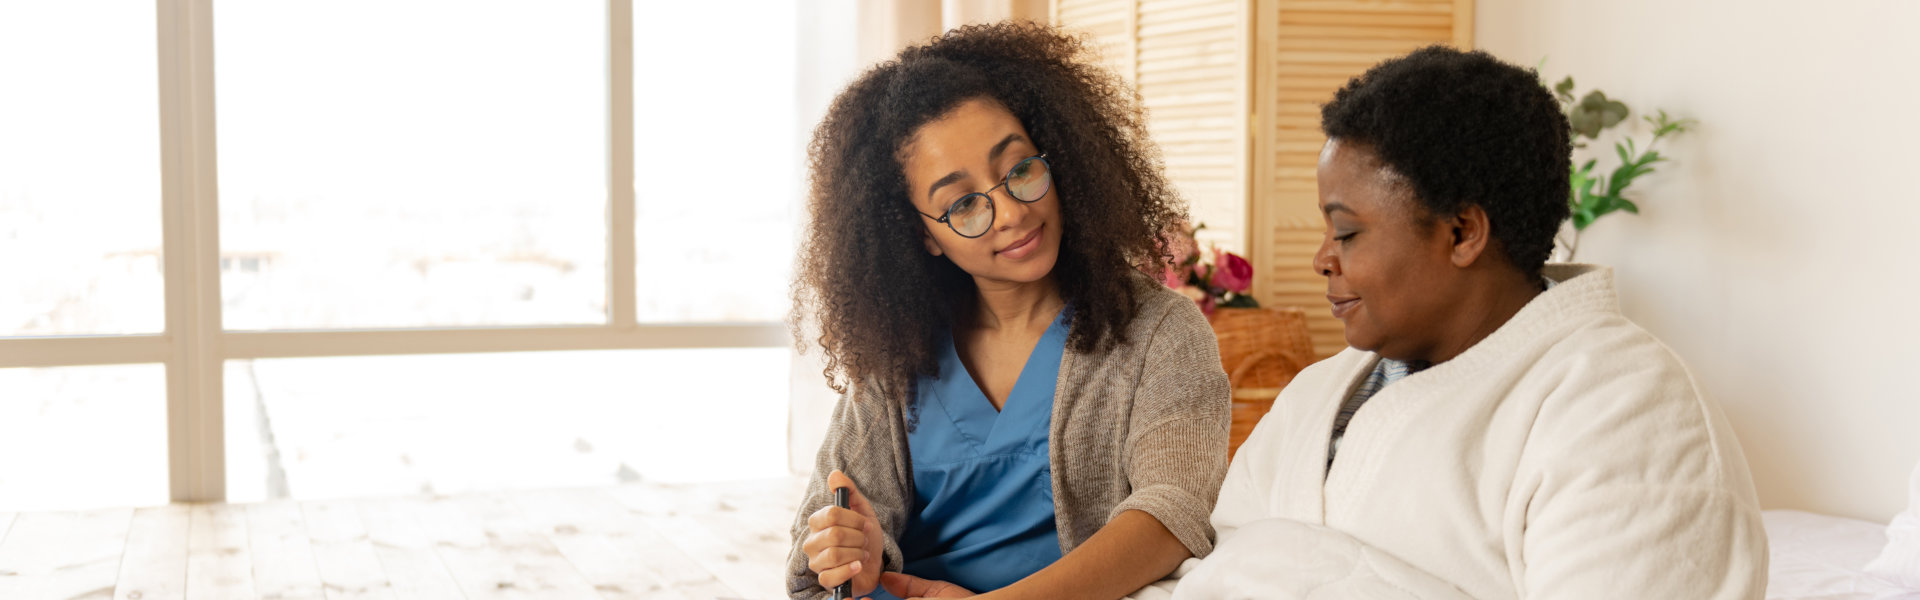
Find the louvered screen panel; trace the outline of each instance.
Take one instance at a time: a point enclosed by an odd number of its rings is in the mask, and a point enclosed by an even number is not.
[[[1198,237],[1203,247],[1214,243],[1224,249],[1245,255],[1245,232],[1248,191],[1247,173],[1248,55],[1247,7],[1242,0],[1141,0],[1138,11],[1137,56],[1137,89],[1147,114],[1148,133],[1161,148],[1169,180],[1188,203],[1192,219],[1207,226]]]
[[[1324,138],[1319,129],[1319,109],[1341,85],[1378,62],[1433,43],[1471,48],[1472,0],[1383,1],[1365,0],[1255,0],[1253,191],[1253,257],[1256,267],[1255,295],[1264,305],[1291,305],[1306,308],[1316,351],[1325,357],[1345,347],[1342,330],[1325,300],[1325,280],[1312,271],[1311,261],[1321,239],[1322,221],[1317,209],[1315,166]]]
[[[1247,255],[1247,206],[1250,186],[1247,117],[1251,109],[1249,92],[1251,37],[1248,20],[1252,8],[1249,0],[1057,0],[1053,8],[1056,24],[1093,35],[1104,62],[1122,74],[1134,86],[1145,109],[1149,134],[1160,147],[1170,181],[1188,203],[1194,220],[1207,225],[1199,241]]]
[[[1133,82],[1136,74],[1134,53],[1136,8],[1138,0],[1055,0],[1052,10],[1054,23],[1074,31],[1091,35],[1101,60],[1108,68],[1129,82]]]
[[[1324,358],[1346,347],[1341,323],[1332,317],[1326,298],[1325,279],[1295,260],[1305,260],[1308,265],[1322,239],[1324,228],[1317,217],[1312,219],[1292,218],[1276,224],[1270,231],[1268,256],[1287,257],[1286,261],[1269,259],[1257,269],[1256,278],[1262,282],[1257,292],[1262,305],[1302,307],[1308,313],[1308,326],[1316,354]]]

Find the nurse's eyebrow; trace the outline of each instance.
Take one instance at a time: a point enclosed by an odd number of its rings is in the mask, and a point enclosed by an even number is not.
[[[1000,156],[1013,141],[1024,139],[1020,134],[1014,133],[1007,136],[993,146],[988,154],[989,163],[997,160]]]
[[[995,144],[988,153],[988,159],[990,163],[998,159],[1013,142],[1026,139],[1016,132],[1007,136]],[[929,186],[927,196],[931,200],[934,193],[941,187],[961,181],[966,177],[964,171],[955,171],[939,179]]]
[[[1343,203],[1336,202],[1326,204],[1322,208],[1323,214],[1331,214],[1332,212],[1339,211],[1345,212],[1349,214],[1357,214]]]
[[[935,191],[944,186],[962,181],[965,177],[964,171],[955,171],[935,181],[929,188],[927,195],[930,201]]]

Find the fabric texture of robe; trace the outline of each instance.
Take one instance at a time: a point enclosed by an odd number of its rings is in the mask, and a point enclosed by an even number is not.
[[[1610,269],[1583,265],[1548,265],[1546,276],[1560,283],[1539,295],[1494,333],[1458,356],[1385,387],[1354,416],[1333,466],[1327,463],[1329,433],[1338,408],[1380,357],[1352,348],[1306,369],[1285,389],[1233,460],[1212,519],[1220,550],[1206,561],[1232,562],[1236,555],[1280,555],[1272,518],[1338,531],[1383,560],[1355,564],[1367,552],[1328,553],[1326,564],[1306,572],[1365,571],[1385,563],[1409,567],[1478,599],[1544,598],[1757,599],[1765,595],[1768,549],[1751,476],[1739,445],[1720,409],[1700,393],[1684,365],[1666,346],[1620,314]],[[1192,559],[1175,574],[1212,575],[1175,589],[1175,598],[1265,597],[1250,590],[1221,590],[1219,570]],[[1172,580],[1142,591],[1137,597],[1165,597]],[[1303,571],[1293,564],[1274,573]]]

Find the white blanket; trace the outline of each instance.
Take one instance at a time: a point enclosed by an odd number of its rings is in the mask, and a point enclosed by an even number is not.
[[[1266,519],[1245,524],[1234,538],[1221,542],[1206,561],[1189,559],[1175,575],[1179,578],[1162,581],[1134,595],[1135,600],[1397,600],[1470,600],[1462,591],[1348,535],[1329,528],[1286,519]]]

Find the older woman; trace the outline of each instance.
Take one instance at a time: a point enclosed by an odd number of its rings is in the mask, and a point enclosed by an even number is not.
[[[1557,228],[1568,215],[1569,125],[1532,73],[1484,54],[1434,47],[1383,63],[1347,84],[1321,112],[1327,141],[1318,164],[1319,203],[1328,231],[1314,262],[1351,348],[1303,371],[1284,392],[1233,461],[1213,518],[1220,539],[1213,558],[1188,568],[1177,597],[1278,597],[1345,576],[1352,589],[1388,590],[1378,597],[1566,598],[1761,598],[1768,552],[1743,452],[1719,409],[1699,392],[1679,357],[1619,312],[1611,272],[1605,267],[1545,264]]]

